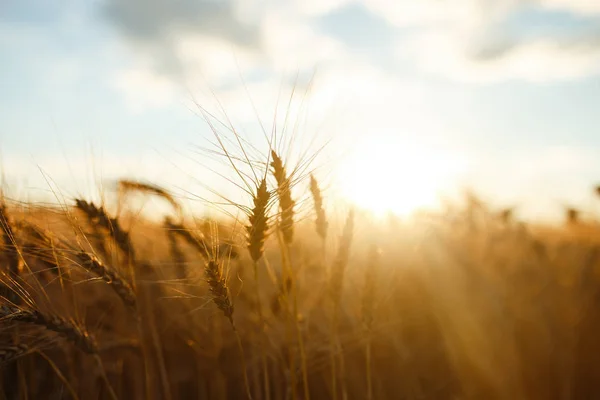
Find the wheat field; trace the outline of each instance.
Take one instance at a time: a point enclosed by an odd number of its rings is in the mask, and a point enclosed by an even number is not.
[[[162,198],[172,210],[156,219],[81,198],[67,198],[58,206],[40,206],[4,197],[0,211],[1,233],[0,380],[4,399],[517,399],[593,399],[600,390],[600,307],[600,225],[578,220],[577,210],[568,210],[565,226],[544,226],[521,223],[508,210],[497,211],[471,196],[460,205],[409,219],[390,218],[377,222],[361,211],[329,204],[327,192],[313,174],[298,174],[275,150],[270,148],[255,179],[246,179],[248,203],[237,218],[204,218],[184,213],[177,198],[161,187],[126,179],[119,182],[118,192]]]

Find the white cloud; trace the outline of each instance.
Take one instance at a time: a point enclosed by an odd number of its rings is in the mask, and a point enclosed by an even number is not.
[[[554,38],[540,38],[524,42],[517,42],[501,57],[485,60],[475,58],[472,51],[474,46],[486,47],[491,44],[485,43],[490,27],[500,22],[512,11],[525,3],[520,0],[507,0],[495,2],[484,2],[472,0],[457,0],[441,4],[437,1],[429,0],[418,2],[401,1],[392,7],[389,2],[378,0],[364,2],[368,9],[396,25],[412,25],[420,28],[409,33],[396,49],[401,63],[411,63],[426,71],[453,79],[471,83],[494,82],[513,79],[536,82],[576,79],[597,73],[600,66],[600,46],[582,44],[587,38],[581,38],[580,42],[564,43]],[[261,27],[264,37],[264,55],[268,66],[275,73],[288,72],[292,69],[306,70],[343,60],[349,68],[358,61],[358,54],[351,58],[341,43],[316,32],[305,16],[280,11],[266,12]],[[539,6],[547,8],[561,8],[570,12],[593,13],[597,11],[595,4],[583,1],[568,3],[557,0],[543,0]],[[224,63],[217,63],[216,71],[227,71]],[[310,15],[321,12],[315,9],[303,11]],[[332,1],[326,10],[340,5]]]
[[[185,33],[172,38],[169,50],[174,60],[178,65],[176,74],[166,73],[156,66],[155,57],[165,50],[148,45],[138,49],[134,56],[130,58],[130,66],[117,70],[112,78],[114,87],[121,91],[131,109],[135,111],[163,107],[189,98],[191,92],[203,105],[206,100],[214,100],[209,92],[237,81],[237,86],[241,85],[240,75],[260,65],[257,55],[245,49],[226,42],[221,39],[193,33]]]
[[[451,26],[455,28],[467,28],[486,25],[494,22],[520,7],[535,5],[543,9],[558,10],[583,15],[591,15],[600,13],[600,2],[593,0],[449,0],[441,2],[437,0],[422,0],[417,2],[409,0],[390,1],[386,0],[362,0],[363,4],[369,9],[394,24],[402,26],[410,25],[415,27],[419,25],[428,27]]]
[[[293,8],[302,15],[308,15],[310,16],[321,15],[336,9],[352,2],[354,0],[292,0]]]
[[[309,75],[316,69],[326,68],[328,63],[345,61],[352,66],[352,60],[348,58],[343,45],[331,38],[317,32],[309,25],[309,21],[300,19],[285,9],[276,9],[265,13],[262,17],[261,31],[263,35],[262,47],[255,49],[236,45],[221,38],[193,32],[181,32],[170,36],[167,42],[159,41],[133,46],[134,52],[130,57],[130,66],[118,71],[114,77],[114,85],[123,92],[128,102],[134,110],[164,106],[174,101],[188,99],[192,93],[198,102],[212,110],[207,104],[215,104],[213,90],[229,114],[254,119],[254,111],[249,108],[250,103],[243,87],[243,81],[256,72],[262,75],[258,81],[247,83],[249,91],[260,107],[261,101],[268,100],[268,112],[272,112],[280,84],[285,89],[290,88],[295,74]],[[167,53],[174,67],[161,68],[160,57]],[[178,73],[172,73],[175,68]]]
[[[314,18],[349,4],[351,0],[304,1],[290,0],[286,2],[270,1],[228,1],[222,9],[212,10],[233,30],[230,34],[215,25],[195,29],[184,11],[197,12],[198,8],[187,3],[183,10],[171,11],[164,17],[157,13],[149,13],[145,18],[156,23],[164,22],[169,29],[156,26],[141,42],[139,38],[148,20],[130,22],[134,15],[115,17],[117,26],[137,38],[132,44],[137,61],[117,75],[116,84],[137,108],[163,106],[177,96],[187,95],[184,89],[191,89],[194,94],[206,89],[217,89],[217,96],[228,96],[241,90],[241,76],[260,70],[262,82],[254,86],[271,85],[271,91],[276,91],[283,76],[292,76],[298,71],[305,74],[314,69],[318,71],[333,71],[354,81],[345,83],[330,73],[332,81],[324,91],[332,91],[335,86],[346,92],[340,85],[357,85],[357,79],[363,79],[363,94],[378,85],[362,75],[348,77],[369,62],[377,70],[379,60],[361,60],[360,54],[351,54],[343,43],[314,29]],[[420,70],[462,82],[485,83],[516,79],[535,82],[575,79],[597,73],[600,66],[600,46],[584,43],[586,38],[568,44],[551,37],[530,39],[526,41],[516,38],[502,52],[484,60],[472,51],[478,47],[483,53],[499,39],[491,28],[496,27],[511,13],[520,7],[534,4],[543,9],[559,9],[588,15],[600,11],[600,2],[581,0],[435,0],[409,1],[363,0],[364,8],[398,27],[411,26],[410,30],[401,30],[390,53],[395,53],[398,64],[413,66]],[[249,46],[243,39],[243,29],[260,38],[256,46]],[[173,21],[186,22],[178,31]],[[111,0],[113,4],[125,7],[122,0]],[[240,21],[246,28],[234,28],[235,21]],[[199,95],[203,101],[212,97]],[[154,0],[163,6],[164,0]]]
[[[543,39],[521,45],[507,55],[488,66],[484,62],[474,67],[482,72],[480,76],[489,79],[499,79],[522,78],[530,81],[539,82],[573,79],[597,73],[600,69],[600,48],[570,47],[566,48],[553,41]]]
[[[173,46],[175,54],[181,62],[185,77],[192,77],[196,74],[202,75],[207,80],[217,85],[222,82],[226,82],[240,73],[239,68],[239,64],[245,68],[253,68],[257,63],[257,57],[253,52],[227,42],[221,39],[208,37],[198,34],[183,34],[174,40]]]
[[[403,0],[394,1],[382,0],[364,0],[364,5],[373,12],[384,18],[393,24],[400,26],[420,26],[429,28],[442,26],[457,29],[465,29],[480,26],[491,21],[507,12],[522,0],[496,0],[492,1],[482,0],[450,0],[441,2],[437,0],[423,0],[419,1]]]
[[[329,61],[337,60],[346,55],[343,46],[335,40],[314,30],[306,20],[301,19],[296,16],[283,13],[268,13],[264,20],[264,42],[265,54],[269,62],[277,72],[288,72],[299,70],[309,70]]]
[[[246,21],[258,21],[266,12],[279,12],[297,16],[298,18],[313,17],[326,14],[346,5],[357,2],[356,0],[288,0],[284,1],[278,0],[241,0],[234,2],[234,5],[237,15]]]
[[[443,31],[423,33],[406,41],[398,43],[397,51],[398,57],[411,57],[426,71],[466,82],[494,82],[512,79],[518,79],[535,82],[542,82],[572,79],[597,73],[600,69],[600,46],[596,47],[572,44],[566,46],[551,39],[538,39],[518,44],[501,56],[491,60],[479,60],[470,56],[469,38],[457,34],[453,35]]]
[[[559,9],[569,11],[575,13],[586,15],[593,14],[600,14],[600,3],[596,0],[538,0],[540,4],[548,8],[553,9]]]

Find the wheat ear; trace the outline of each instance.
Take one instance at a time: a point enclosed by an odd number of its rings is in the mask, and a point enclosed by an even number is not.
[[[3,303],[0,307],[0,318],[12,321],[32,324],[43,327],[58,334],[79,347],[83,351],[90,354],[95,354],[99,351],[94,339],[90,334],[86,332],[79,326],[57,315],[52,315],[36,310],[25,310],[18,307]]]
[[[36,260],[44,265],[46,270],[56,275],[59,275],[59,270],[58,255],[62,253],[57,248],[51,234],[36,226],[30,223],[24,221],[18,226],[32,238],[23,246],[23,253],[35,257]]]
[[[135,260],[135,255],[129,233],[122,228],[117,218],[111,218],[102,206],[98,207],[91,202],[87,202],[81,199],[76,199],[76,207],[82,211],[87,217],[92,226],[96,224],[106,229],[117,245],[126,256],[131,260]]]
[[[211,260],[206,263],[205,269],[205,273],[211,294],[212,300],[223,313],[226,318],[233,324],[232,315],[233,317],[234,308],[230,298],[226,280],[223,275],[221,266],[217,260]]]
[[[80,251],[77,255],[81,267],[94,274],[110,285],[117,295],[122,299],[123,303],[137,313],[137,299],[132,287],[118,272],[108,267],[99,259],[95,256],[84,251]]]
[[[264,252],[264,244],[266,240],[268,228],[267,215],[267,209],[270,198],[270,193],[267,189],[266,179],[263,179],[258,188],[256,194],[253,199],[254,206],[251,211],[249,217],[250,224],[246,226],[247,236],[247,248],[253,261],[256,263],[262,256]]]
[[[31,352],[30,348],[26,343],[14,344],[16,345],[4,346],[0,347],[0,366],[7,364]]]
[[[284,165],[281,159],[273,149],[271,155],[273,159],[271,165],[273,169],[273,175],[275,178],[278,186],[277,191],[279,199],[280,213],[280,227],[284,241],[288,245],[292,243],[294,234],[294,209],[295,203],[291,195],[291,189],[290,180],[288,176]]]
[[[311,173],[310,180],[310,190],[313,201],[313,205],[316,216],[315,223],[317,233],[320,237],[323,242],[326,240],[328,229],[328,223],[327,219],[323,205],[323,199],[321,190],[315,177]]]

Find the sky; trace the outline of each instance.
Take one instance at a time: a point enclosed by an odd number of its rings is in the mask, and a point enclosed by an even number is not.
[[[207,168],[206,150],[215,136],[198,111],[199,104],[225,122],[225,114],[253,147],[266,148],[259,120],[269,133],[274,122],[296,141],[279,144],[282,149],[298,153],[327,144],[314,166],[332,188],[353,186],[355,199],[360,185],[395,187],[391,195],[409,198],[425,180],[441,190],[468,186],[496,206],[516,205],[522,215],[533,218],[557,215],[565,205],[594,209],[593,187],[600,182],[600,111],[600,2],[591,0],[240,0],[3,0],[0,5],[0,162],[5,190],[17,199],[52,198],[52,187],[69,196],[88,194],[120,177],[148,180],[183,193],[200,195],[207,185],[227,194],[237,188],[220,186],[224,180]],[[380,179],[364,172],[374,167],[381,169]]]

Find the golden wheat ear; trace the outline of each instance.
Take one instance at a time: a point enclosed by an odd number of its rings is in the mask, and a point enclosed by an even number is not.
[[[270,194],[267,189],[266,179],[263,179],[257,190],[257,192],[253,199],[254,206],[251,211],[249,217],[249,224],[246,228],[247,234],[247,248],[253,261],[256,263],[263,256],[264,250],[264,244],[267,238],[268,224],[267,208],[270,200]]]
[[[30,324],[42,327],[59,335],[74,344],[83,351],[90,354],[96,354],[98,351],[98,347],[93,337],[81,327],[57,315],[53,315],[36,310],[27,310],[7,304],[2,304],[0,307],[0,318],[9,321]]]
[[[110,268],[95,256],[84,251],[80,251],[77,255],[81,267],[97,276],[110,285],[115,292],[121,299],[123,303],[135,312],[137,312],[137,299],[132,287],[118,272],[111,268]]]
[[[206,262],[205,271],[206,278],[211,294],[212,300],[223,313],[225,317],[231,321],[233,316],[234,308],[230,298],[229,291],[226,280],[223,273],[221,265],[218,261],[213,259]]]
[[[273,149],[271,155],[273,160],[271,164],[273,175],[275,177],[277,184],[277,192],[279,200],[280,212],[280,227],[285,244],[292,244],[294,233],[294,209],[295,203],[291,195],[291,187],[289,178],[282,160]]]
[[[310,180],[310,190],[313,201],[313,205],[316,216],[315,223],[317,233],[324,242],[327,236],[328,228],[328,223],[327,219],[323,205],[323,198],[321,190],[319,186],[318,182],[315,177],[311,173]]]
[[[90,224],[96,229],[97,225],[107,230],[114,241],[125,255],[132,260],[136,259],[129,233],[122,228],[117,218],[111,218],[102,206],[98,207],[92,202],[88,202],[81,199],[76,199],[76,208],[82,211],[87,218]]]
[[[60,266],[58,261],[59,257],[63,256],[62,251],[55,246],[55,241],[51,233],[37,226],[25,221],[21,221],[18,225],[19,231],[27,238],[22,248],[22,253],[26,256],[32,257],[39,263],[44,266],[44,270],[49,272],[55,275],[59,275]]]

